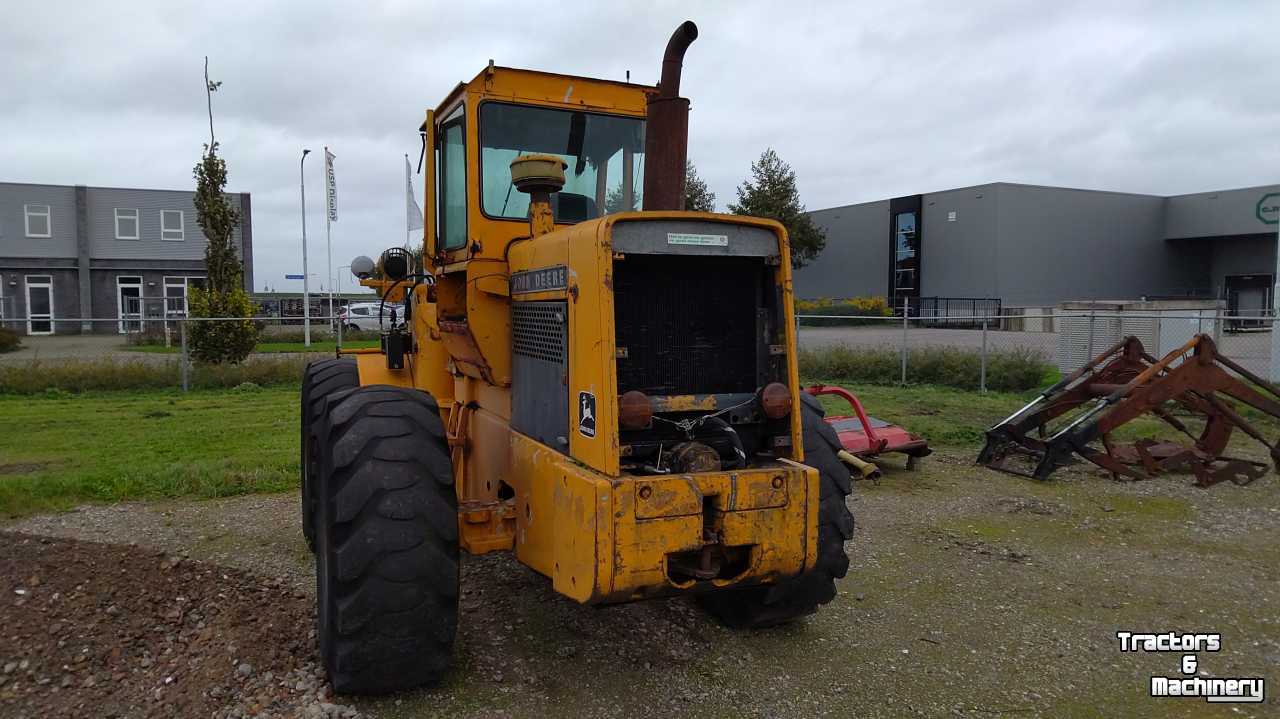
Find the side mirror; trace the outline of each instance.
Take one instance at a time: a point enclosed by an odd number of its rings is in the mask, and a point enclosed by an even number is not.
[[[352,274],[359,279],[366,279],[372,276],[375,269],[375,264],[373,260],[366,256],[358,256],[352,260],[350,267]]]

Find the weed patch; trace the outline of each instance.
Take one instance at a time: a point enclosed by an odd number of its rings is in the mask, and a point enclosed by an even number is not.
[[[98,391],[169,389],[181,386],[180,363],[176,358],[171,360],[122,360],[110,359],[13,362],[0,364],[0,394],[43,395],[50,398],[64,397],[70,394]],[[189,385],[195,389],[231,388],[246,383],[262,386],[300,383],[302,371],[309,358],[305,356],[283,357],[256,357],[244,363],[215,365],[191,364]]]

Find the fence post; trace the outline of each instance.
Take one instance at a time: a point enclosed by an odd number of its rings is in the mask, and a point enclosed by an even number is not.
[[[982,323],[982,340],[980,370],[980,392],[986,393],[987,359],[988,335],[988,319],[984,311]]]
[[[186,328],[186,318],[179,320],[180,348],[180,370],[182,390],[185,394],[189,390],[187,333]]]
[[[1089,326],[1086,363],[1092,360],[1095,356],[1094,351],[1095,316],[1096,314],[1096,310],[1091,310],[1089,317]]]
[[[341,318],[339,317],[335,319],[337,329],[336,334],[336,346],[337,354],[340,355],[342,348],[342,340],[343,324]]]
[[[908,339],[909,311],[909,298],[904,295],[903,302],[903,330],[901,352],[901,382],[904,386],[907,381],[907,355],[908,351],[907,347]]]

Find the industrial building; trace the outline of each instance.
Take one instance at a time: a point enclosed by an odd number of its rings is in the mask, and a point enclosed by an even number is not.
[[[204,259],[207,240],[197,223],[193,192],[15,183],[0,183],[0,325],[28,334],[124,332],[143,319],[185,316],[188,288],[201,285],[207,276]],[[244,288],[252,291],[252,211],[248,192],[228,195],[243,217],[233,237],[244,264]],[[113,318],[116,322],[86,322],[87,318]]]
[[[828,233],[824,253],[796,273],[795,284],[798,298],[885,296],[896,306],[936,298],[975,298],[993,300],[984,307],[1052,307],[1068,301],[1183,297],[1222,300],[1230,314],[1264,313],[1272,304],[1280,199],[1280,185],[1166,196],[1074,189],[1000,182],[818,210],[809,214]]]

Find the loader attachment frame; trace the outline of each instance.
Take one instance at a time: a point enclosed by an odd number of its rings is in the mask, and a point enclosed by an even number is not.
[[[1055,469],[1074,462],[1075,454],[1110,472],[1114,479],[1144,480],[1167,471],[1189,470],[1202,488],[1228,480],[1243,486],[1266,473],[1267,463],[1224,455],[1233,431],[1237,428],[1267,447],[1274,466],[1280,467],[1280,445],[1269,440],[1235,409],[1237,401],[1280,420],[1280,389],[1219,353],[1212,338],[1201,333],[1159,360],[1147,353],[1139,339],[1130,335],[1042,393],[1036,399],[986,432],[986,443],[977,460],[979,464],[998,470],[1045,481]],[[1189,445],[1145,439],[1129,444],[1114,443],[1110,436],[1117,428],[1145,414],[1153,415],[1189,438]],[[1184,417],[1199,417],[1204,428],[1197,434]]]

